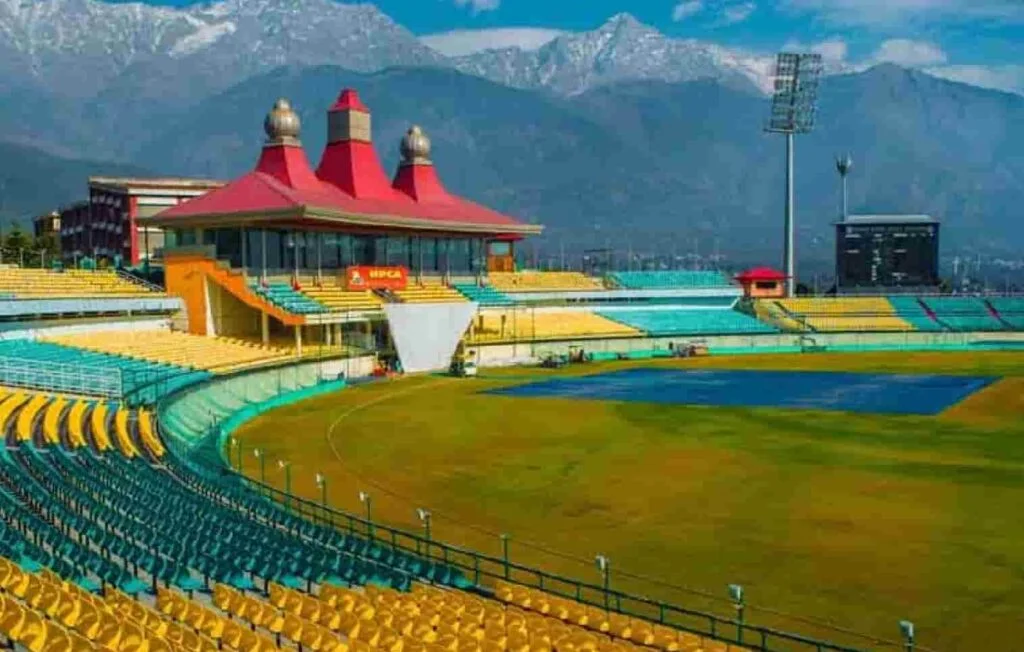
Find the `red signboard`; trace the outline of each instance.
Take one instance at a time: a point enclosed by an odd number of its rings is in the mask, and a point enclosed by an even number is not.
[[[408,276],[407,268],[400,266],[386,267],[370,266],[351,266],[346,269],[345,276],[345,285],[348,290],[369,290],[378,289],[401,290],[407,288]]]

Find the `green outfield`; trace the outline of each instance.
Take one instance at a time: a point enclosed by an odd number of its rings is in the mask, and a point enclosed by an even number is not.
[[[597,582],[592,557],[599,552],[611,558],[615,587],[729,615],[726,584],[743,583],[750,603],[777,611],[748,610],[748,618],[757,623],[872,646],[785,615],[794,614],[894,639],[900,618],[915,621],[922,645],[941,650],[1014,649],[1024,637],[1024,517],[1024,352],[767,355],[580,365],[557,371],[521,368],[488,372],[485,378],[410,377],[355,387],[265,415],[237,433],[245,450],[262,447],[270,460],[290,459],[295,491],[316,499],[315,473],[326,474],[331,505],[361,514],[357,491],[372,493],[374,519],[413,529],[415,507],[432,509],[434,537],[499,555],[498,532],[510,533],[514,560]],[[589,374],[631,366],[664,366],[687,368],[796,369],[995,375],[1003,379],[935,417],[870,415],[801,410],[700,407],[483,395],[480,390],[556,375]],[[283,474],[268,465],[268,482],[283,487]],[[258,476],[255,457],[245,454],[244,472]]]

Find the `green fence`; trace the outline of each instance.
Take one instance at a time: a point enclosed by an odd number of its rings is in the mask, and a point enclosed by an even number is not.
[[[240,482],[286,509],[316,523],[385,543],[394,549],[425,556],[459,569],[483,592],[490,593],[498,580],[541,590],[591,606],[660,624],[752,649],[772,652],[807,650],[835,652],[854,652],[863,649],[744,622],[744,605],[735,603],[736,617],[728,617],[619,591],[612,586],[614,576],[607,572],[601,585],[563,576],[516,563],[508,557],[508,539],[503,540],[503,556],[496,557],[448,544],[432,538],[428,529],[422,534],[387,526],[329,506],[326,501],[316,502],[286,492],[240,474],[232,468],[226,449],[228,437],[246,421],[273,408],[294,403],[319,394],[344,387],[344,381],[333,381],[310,387],[296,388],[271,398],[248,405],[207,428],[190,448],[177,435],[170,435],[175,445],[168,447],[175,454],[187,456],[207,473]],[[880,649],[902,649],[905,644],[845,631],[851,640],[861,640]],[[191,389],[196,391],[217,381],[211,380]]]

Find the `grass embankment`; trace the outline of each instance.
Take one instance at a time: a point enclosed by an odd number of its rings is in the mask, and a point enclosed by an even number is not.
[[[620,574],[624,572],[725,596],[727,583],[743,583],[750,603],[834,623],[887,638],[897,638],[897,620],[908,617],[918,625],[920,643],[939,650],[1014,650],[1024,638],[1024,522],[1018,507],[1024,503],[1024,353],[979,353],[774,355],[579,366],[562,370],[510,369],[475,380],[417,377],[353,388],[264,416],[238,432],[244,447],[262,446],[272,459],[291,459],[296,492],[318,499],[313,477],[318,470],[329,476],[329,501],[335,506],[360,514],[359,489],[373,493],[375,519],[415,529],[414,507],[432,508],[435,537],[499,555],[498,532],[511,533],[513,559],[597,582],[592,557],[600,552],[612,559],[616,587],[730,615],[729,604]],[[490,396],[479,390],[522,381],[523,375],[586,374],[636,365],[712,368],[799,369],[997,375],[1005,378],[936,417],[867,415],[832,412],[696,407]],[[834,639],[841,637],[809,624],[750,608],[748,620]],[[537,550],[529,542],[579,558],[573,559]],[[258,474],[253,456],[245,455],[245,472]],[[282,485],[281,473],[269,471],[269,480]]]

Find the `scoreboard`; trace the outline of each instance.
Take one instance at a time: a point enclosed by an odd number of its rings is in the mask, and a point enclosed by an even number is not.
[[[836,225],[836,268],[837,290],[849,292],[889,289],[934,287],[938,285],[939,222],[930,216],[920,215],[851,215]]]

